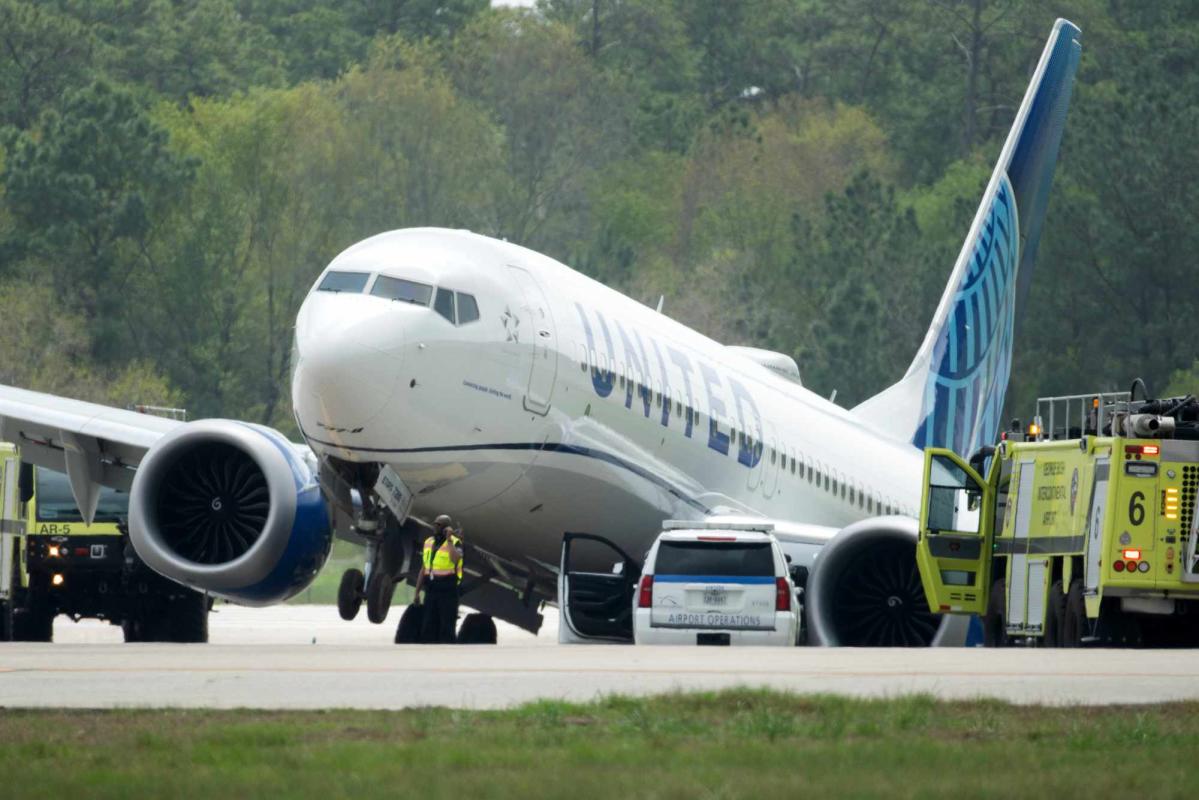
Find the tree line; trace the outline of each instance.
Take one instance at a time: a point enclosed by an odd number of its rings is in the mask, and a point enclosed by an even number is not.
[[[1191,278],[1199,163],[1199,6],[1186,0],[739,0],[541,0],[532,8],[494,8],[476,0],[0,0],[0,320],[0,382],[109,402],[185,405],[193,415],[249,418],[292,431],[288,386],[294,313],[318,272],[345,246],[380,231],[418,225],[461,227],[531,246],[648,303],[666,296],[666,313],[724,342],[756,345],[795,355],[807,386],[850,406],[899,378],[918,346],[1054,17],[1067,16],[1083,28],[1083,54],[1032,289],[1018,332],[1009,409],[1025,416],[1035,395],[1121,388],[1140,374],[1158,391],[1195,389],[1199,371],[1187,324],[1199,315],[1199,287]]]

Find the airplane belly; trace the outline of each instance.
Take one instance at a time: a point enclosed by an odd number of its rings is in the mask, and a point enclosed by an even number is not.
[[[452,489],[418,498],[417,503],[429,502],[429,513],[450,513],[465,526],[467,539],[503,558],[522,563],[531,561],[556,569],[564,532],[588,532],[608,538],[639,561],[660,531],[663,519],[703,516],[698,507],[650,479],[595,453],[580,452],[575,447],[542,450],[534,463],[497,497],[471,508],[457,509],[451,505]]]

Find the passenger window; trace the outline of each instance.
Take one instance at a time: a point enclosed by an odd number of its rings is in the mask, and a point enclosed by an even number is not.
[[[431,286],[402,279],[398,279],[383,275],[378,275],[371,290],[371,295],[387,299],[419,305],[427,307],[434,291]]]
[[[480,316],[476,300],[473,295],[462,293],[457,293],[457,302],[458,324],[462,325],[478,320]]]
[[[456,323],[454,307],[453,293],[445,289],[439,288],[436,293],[436,298],[434,304],[435,311],[453,324]]]
[[[329,271],[325,276],[316,290],[338,293],[344,292],[349,293],[362,293],[370,276],[370,273],[354,272]]]

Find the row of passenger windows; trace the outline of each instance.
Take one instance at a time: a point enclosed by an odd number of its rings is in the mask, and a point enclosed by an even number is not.
[[[771,466],[777,466],[782,474],[790,474],[840,498],[850,505],[855,505],[871,514],[886,515],[911,512],[866,490],[834,476],[832,470],[791,453],[770,446],[769,455]],[[676,416],[691,420],[697,427],[702,421],[704,414],[672,396],[668,388],[664,393],[656,382],[646,383],[620,371],[620,365],[610,364],[604,367],[593,367],[604,372],[613,371],[617,376],[615,383],[620,392],[614,391],[611,397],[623,400],[631,387],[636,402],[649,392],[652,407],[659,409],[674,406]],[[765,445],[743,430],[738,431],[729,420],[717,420],[718,425],[726,427],[729,432],[730,448],[743,446],[754,452],[760,460],[765,457]],[[596,353],[583,350],[584,355],[579,361],[584,374],[593,368],[587,361],[597,362]]]
[[[477,302],[473,295],[442,288],[435,288],[430,285],[384,275],[377,275],[371,285],[369,294],[380,298],[427,307],[432,299],[434,310],[453,324],[460,325],[476,321],[480,318]],[[370,280],[372,273],[358,272],[329,271],[316,290],[340,293],[362,293]]]

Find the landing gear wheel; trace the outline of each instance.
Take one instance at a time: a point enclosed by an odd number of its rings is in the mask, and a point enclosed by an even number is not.
[[[1061,579],[1053,582],[1049,590],[1043,638],[1044,647],[1062,647],[1062,634],[1065,600]]]
[[[479,613],[469,613],[464,619],[460,626],[457,636],[457,643],[462,644],[487,644],[494,645],[497,641],[497,631],[493,620],[490,615]]]
[[[363,594],[364,578],[363,573],[357,569],[348,569],[342,575],[337,594],[337,603],[339,614],[343,620],[349,621],[355,618],[360,608]]]
[[[377,624],[384,622],[389,611],[395,588],[395,582],[391,576],[382,570],[372,570],[371,577],[367,583],[366,592],[367,615],[370,622]]]
[[[993,582],[991,589],[986,614],[982,617],[984,638],[984,647],[1004,647],[1008,645],[1005,614],[1006,604],[1006,593],[1005,580],[1001,578]]]
[[[1087,620],[1083,592],[1082,581],[1075,579],[1071,583],[1065,599],[1061,641],[1062,646],[1068,648],[1076,648],[1081,647],[1083,634],[1087,629]]]
[[[394,640],[396,644],[415,644],[420,643],[420,639],[424,609],[422,605],[410,604],[405,610],[398,624]]]

